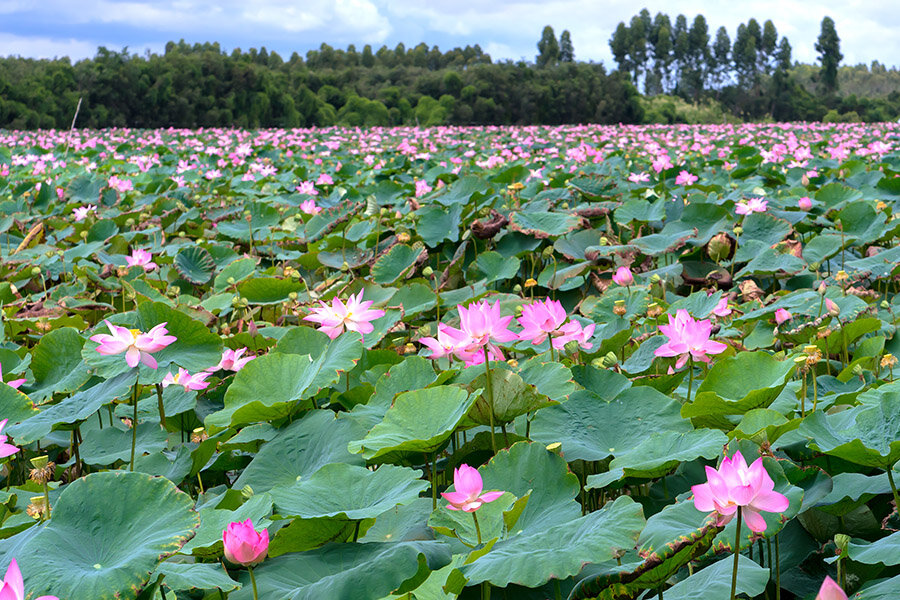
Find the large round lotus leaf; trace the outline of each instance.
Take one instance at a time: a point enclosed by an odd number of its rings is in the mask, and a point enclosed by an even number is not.
[[[419,478],[420,472],[408,468],[384,465],[374,471],[358,466],[341,463],[333,463],[323,467],[307,478],[288,486],[279,486],[271,490],[278,514],[308,518],[341,516],[347,519],[355,520],[375,517],[398,504],[407,504],[415,500],[428,486],[427,482]]]
[[[184,248],[178,252],[173,261],[175,267],[179,274],[192,284],[203,284],[210,280],[216,268],[215,262],[207,249],[200,246],[192,245]]]
[[[240,489],[249,484],[256,493],[267,491],[276,486],[286,486],[311,475],[326,464],[341,462],[360,465],[365,462],[357,455],[351,454],[347,449],[348,442],[359,438],[365,434],[365,430],[353,420],[337,416],[331,410],[313,410],[281,431],[272,439],[264,444],[233,485],[234,489]]]
[[[223,345],[221,339],[202,323],[193,319],[187,314],[159,302],[146,302],[139,305],[136,312],[124,314],[118,317],[109,319],[112,324],[138,329],[145,332],[157,325],[165,322],[168,333],[178,339],[153,355],[159,367],[155,370],[140,365],[141,383],[149,383],[162,380],[170,365],[177,365],[193,372],[201,371],[218,363],[220,359]],[[85,361],[95,374],[107,378],[113,377],[129,369],[125,361],[125,354],[101,355],[96,350],[98,343],[88,340],[84,345],[81,352]],[[101,323],[94,329],[93,334],[111,334],[105,324]]]
[[[362,440],[351,442],[348,447],[350,452],[359,453],[368,461],[398,463],[410,454],[433,453],[443,445],[469,411],[477,397],[456,386],[439,386],[408,392],[398,395],[386,413],[383,421],[374,427]]]
[[[64,327],[49,332],[42,336],[32,352],[31,370],[35,380],[28,383],[28,395],[34,400],[41,400],[58,392],[62,393],[75,391],[89,379],[87,368],[82,359],[81,350],[85,341],[76,328]]]
[[[69,600],[134,600],[147,583],[151,573],[164,558],[176,552],[193,536],[199,520],[191,499],[167,480],[138,473],[106,472],[89,475],[70,484],[62,493],[53,508],[52,519],[19,548],[16,557],[26,580],[26,588],[34,595],[51,594]]]
[[[729,598],[730,594],[733,559],[729,557],[721,560],[710,566],[681,581],[665,591],[665,599],[670,600],[701,600],[724,599]],[[761,567],[754,561],[740,554],[738,563],[737,592],[751,598],[755,598],[764,592],[771,576],[768,569]]]
[[[602,460],[608,457],[628,452],[644,443],[651,434],[664,431],[684,432],[691,430],[690,424],[679,416],[680,404],[652,388],[644,386],[625,390],[609,402],[587,391],[576,392],[564,403],[541,410],[535,415],[531,428],[531,438],[546,444],[557,442],[562,443],[562,452],[566,460]]]
[[[319,354],[313,358],[307,355],[288,354],[277,352],[259,357],[247,364],[236,376],[226,392],[224,399],[225,408],[208,416],[205,421],[207,426],[217,429],[244,424],[286,417],[294,410],[296,401],[312,397],[321,389],[337,381],[341,372],[351,369],[356,363],[362,352],[359,334],[345,333],[333,341]]]
[[[857,464],[888,469],[900,459],[900,392],[890,391],[882,394],[880,404],[863,404],[835,414],[827,415],[818,411],[808,416],[797,431],[810,439],[809,446],[831,455],[836,456]]]
[[[397,244],[376,260],[371,269],[372,278],[375,283],[383,285],[392,283],[409,270],[415,263],[422,249],[402,244]]]
[[[196,563],[184,563],[162,562],[155,574],[165,575],[165,587],[177,591],[202,590],[214,590],[218,589],[227,592],[240,588],[240,584],[230,578],[220,564]]]
[[[553,578],[564,579],[580,572],[584,564],[612,559],[621,551],[632,548],[645,522],[641,505],[626,496],[621,496],[611,503],[583,517],[530,533],[523,533],[495,543],[491,549],[472,563],[461,568],[470,585],[486,581],[503,588],[511,583],[532,587],[540,586]]]
[[[894,566],[900,563],[900,531],[872,543],[867,543],[851,542],[848,546],[848,556],[855,561],[867,564],[876,564],[880,563],[889,566]]]
[[[610,483],[628,477],[653,478],[663,476],[683,462],[691,461],[700,457],[711,459],[718,456],[728,439],[722,431],[702,429],[683,432],[666,431],[650,435],[643,444],[615,457],[610,463],[608,472],[588,476],[586,485],[587,489],[604,487]]]
[[[547,450],[541,444],[518,442],[507,450],[502,450],[478,471],[482,476],[484,490],[508,491],[518,498],[531,494],[525,509],[516,523],[512,534],[542,530],[574,519],[581,515],[581,508],[574,498],[579,492],[578,478],[568,470],[565,460],[558,455]]]
[[[767,408],[781,392],[794,372],[795,362],[788,360],[778,361],[766,352],[743,352],[734,356],[716,361],[704,380],[699,386],[691,403],[684,405],[681,415],[692,420],[696,427],[719,428],[729,430],[735,426],[728,415],[742,415],[753,409]]]
[[[4,418],[9,420],[10,428],[13,423],[19,423],[39,414],[32,401],[22,392],[8,385],[4,384],[0,386],[0,413]]]
[[[287,554],[264,562],[254,569],[260,598],[275,600],[379,600],[397,590],[404,590],[424,580],[430,572],[450,563],[451,557],[449,544],[433,541],[414,541],[416,542],[382,543],[378,542],[335,544],[307,552]],[[229,596],[234,600],[249,600],[253,598],[249,576],[244,572],[241,581],[243,588]]]

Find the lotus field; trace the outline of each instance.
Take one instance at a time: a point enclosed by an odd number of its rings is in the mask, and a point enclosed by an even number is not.
[[[0,132],[0,366],[0,484],[0,598],[231,600],[657,599],[900,599],[900,394],[899,337],[900,124],[776,125],[275,130],[140,130]]]

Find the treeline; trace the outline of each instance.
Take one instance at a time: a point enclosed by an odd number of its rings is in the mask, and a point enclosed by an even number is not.
[[[216,42],[190,45],[182,41],[168,43],[164,53],[140,55],[100,48],[94,58],[71,63],[67,58],[52,60],[0,58],[0,127],[21,129],[69,127],[79,98],[84,98],[76,124],[81,127],[299,127],[340,125],[361,126],[468,124],[540,124],[641,122],[639,95],[626,76],[618,73],[608,74],[601,64],[567,62],[554,68],[538,68],[524,62],[495,62],[476,45],[444,51],[422,44],[407,50],[404,45],[372,51],[372,47],[336,49],[324,44],[302,57],[295,52],[288,60],[265,49],[224,53]]]
[[[780,36],[771,19],[761,24],[754,17],[738,26],[733,41],[725,27],[720,27],[712,34],[704,16],[698,13],[691,21],[681,13],[673,20],[662,11],[653,16],[644,8],[628,22],[619,22],[608,43],[620,72],[628,73],[633,83],[649,97],[664,95],[679,97],[697,106],[716,104],[726,112],[745,120],[769,118],[781,121],[804,120],[851,120],[882,121],[895,119],[900,113],[900,90],[896,70],[890,78],[881,70],[853,69],[852,74],[841,68],[840,40],[834,22],[829,16],[823,19],[815,46],[820,66],[800,65],[792,61],[792,45],[786,36]],[[653,120],[678,119],[677,109],[661,112],[647,110],[646,119]],[[679,106],[678,101],[665,103],[648,101],[646,107]],[[852,95],[840,96],[842,84]]]

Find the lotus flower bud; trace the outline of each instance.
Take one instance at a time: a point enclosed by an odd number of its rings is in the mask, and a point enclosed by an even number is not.
[[[826,298],[825,301],[825,306],[829,314],[834,317],[838,317],[841,311],[837,304],[830,299]]]
[[[799,208],[805,211],[811,210],[812,206],[812,200],[808,197],[801,197],[798,202]]]
[[[250,519],[243,522],[231,522],[223,532],[223,541],[225,549],[225,556],[230,562],[247,566],[253,566],[263,561],[267,553],[269,542],[268,530],[263,529],[261,533],[255,530]]]

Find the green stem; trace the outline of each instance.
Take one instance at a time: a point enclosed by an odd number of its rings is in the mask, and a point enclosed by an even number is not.
[[[554,585],[555,599],[558,600],[562,600],[562,597],[560,584],[559,579],[554,579]]]
[[[136,445],[138,418],[138,383],[139,379],[136,379],[133,390],[132,398],[133,408],[132,435],[132,442],[130,460],[130,471],[134,471],[135,451]]]
[[[894,464],[887,469],[888,478],[889,482],[897,509],[900,510],[900,495],[898,495],[898,491],[896,486],[894,480],[892,472]]]
[[[162,386],[160,383],[156,383],[156,388],[158,403],[158,410],[160,417],[160,424],[163,430],[167,429],[166,428],[166,419],[163,398]]]
[[[780,575],[781,571],[780,566],[780,556],[779,537],[777,533],[774,537],[775,539],[775,556],[776,578],[776,600],[780,600],[781,596]]]
[[[687,396],[687,403],[690,403],[692,388],[694,372],[694,368],[693,357],[689,357],[689,384]]]
[[[252,567],[247,567],[250,575],[253,591],[253,599],[258,600],[258,591],[256,582]]]
[[[483,581],[481,588],[481,592],[482,600],[490,600],[491,590],[490,585],[488,581]]]
[[[801,418],[805,418],[805,407],[807,392],[807,375],[805,371],[801,369],[800,373],[801,375]]]
[[[815,371],[811,371],[810,374],[812,379],[813,387],[813,405],[812,409],[815,413],[817,405],[817,383]]]
[[[485,367],[486,385],[485,389],[487,396],[492,449],[493,453],[496,455],[497,449],[495,437],[494,414],[494,409],[492,387],[491,374],[489,364],[489,356],[486,344],[483,348],[484,361]]]
[[[737,524],[734,545],[734,557],[730,600],[735,600],[736,596],[736,586],[738,570],[738,562],[740,551],[740,537],[742,522],[742,510],[740,507],[737,512]]]
[[[45,481],[43,484],[44,494],[44,506],[45,510],[43,514],[42,513],[43,520],[49,519],[51,516],[51,510],[49,496],[49,487],[48,482]]]
[[[433,510],[436,510],[437,506],[437,497],[436,484],[437,470],[436,466],[437,456],[437,452],[433,456],[431,474],[431,482],[432,494]]]
[[[482,541],[480,528],[476,513],[474,511],[470,514],[472,514],[476,530],[477,540],[478,545],[481,545]]]

